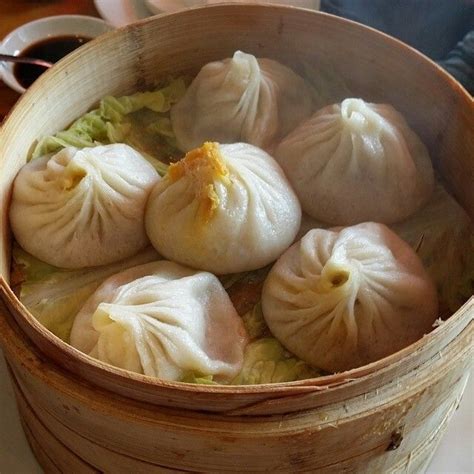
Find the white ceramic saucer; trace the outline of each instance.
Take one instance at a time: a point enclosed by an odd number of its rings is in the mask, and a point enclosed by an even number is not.
[[[0,53],[12,55],[18,55],[28,47],[38,41],[57,36],[70,35],[76,35],[90,38],[94,38],[112,29],[113,28],[102,19],[89,16],[79,15],[60,15],[56,16],[47,17],[24,24],[11,32],[4,38],[0,44]],[[0,76],[7,85],[18,92],[22,94],[25,90],[18,82],[13,73],[13,63],[0,61]]]

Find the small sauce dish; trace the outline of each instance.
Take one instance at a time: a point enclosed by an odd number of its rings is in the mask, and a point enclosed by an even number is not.
[[[23,55],[33,55],[35,50],[41,52],[43,48],[34,48],[41,45],[50,44],[50,51],[43,54],[51,54],[49,62],[54,62],[83,43],[113,29],[114,28],[101,19],[83,15],[58,15],[44,18],[26,23],[9,33],[0,43],[0,53],[18,56]],[[0,77],[9,87],[20,93],[25,92],[25,88],[22,84],[27,85],[38,75],[43,72],[25,68],[24,65],[14,64],[10,62],[0,62]],[[69,40],[69,49],[62,48],[58,55],[58,48],[53,46],[65,38]],[[38,57],[38,59],[44,59],[48,61],[48,57]],[[28,66],[33,69],[37,66]]]

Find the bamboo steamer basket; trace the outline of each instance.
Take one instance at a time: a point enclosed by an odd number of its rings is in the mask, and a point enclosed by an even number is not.
[[[454,195],[472,217],[474,213],[474,112],[471,96],[446,73],[416,51],[382,33],[330,15],[283,6],[234,4],[206,7],[148,19],[92,41],[45,73],[21,99],[0,131],[1,240],[0,245],[0,340],[9,368],[25,432],[33,450],[46,472],[243,472],[273,471],[280,472],[423,472],[465,388],[472,360],[474,298],[428,335],[403,350],[377,362],[343,373],[299,382],[254,386],[199,386],[161,381],[107,366],[76,351],[45,330],[20,303],[9,286],[10,245],[7,211],[12,182],[36,139],[62,129],[108,94],[120,95],[151,87],[157,78],[180,72],[195,72],[206,62],[231,56],[236,49],[279,60],[298,69],[305,60],[317,66],[330,64],[357,95],[371,101],[389,102],[401,111],[429,147],[435,166]]]

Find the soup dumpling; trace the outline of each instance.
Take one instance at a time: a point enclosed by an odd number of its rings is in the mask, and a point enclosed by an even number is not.
[[[108,264],[132,256],[148,244],[144,223],[144,216],[146,201],[153,185],[158,181],[159,176],[153,167],[134,149],[124,144],[115,144],[81,149],[66,147],[52,156],[48,155],[35,159],[23,166],[14,182],[10,212],[10,221],[15,238],[25,250],[41,260],[60,268],[78,268]]]
[[[258,269],[276,260],[293,241],[300,225],[301,211],[299,202],[280,167],[272,157],[257,147],[243,143],[223,145],[207,141],[202,147],[188,152],[184,158],[171,166],[163,179],[157,183],[150,195],[146,212],[146,229],[153,246],[168,259],[196,268],[219,274],[233,273]]]
[[[242,321],[217,277],[207,272],[198,272],[169,261],[158,261],[128,269],[107,279],[88,300],[75,318],[70,339],[72,346],[95,358],[120,368],[166,380],[180,380],[189,372],[202,376],[212,375],[214,380],[223,382],[230,380],[237,375],[242,365],[247,336]]]
[[[400,113],[388,104],[373,104],[352,98],[322,109],[284,138],[275,151],[275,157],[285,171],[299,198],[304,212],[324,222],[337,225],[347,225],[368,221],[392,223],[405,219],[427,202],[434,190],[434,175],[428,151],[417,135],[412,131]]]
[[[312,100],[310,91],[304,80],[290,69],[274,60],[266,59],[258,59],[252,55],[237,51],[232,58],[209,63],[202,68],[182,98],[171,110],[172,125],[179,146],[184,152],[197,147],[206,141],[216,141],[224,143],[246,142],[267,149],[275,139],[283,136],[295,128],[297,124],[310,115],[312,108]]]
[[[411,344],[430,331],[437,316],[438,307],[436,289],[415,252],[384,224],[363,223],[351,227],[326,230],[316,229],[310,231],[283,254],[271,270],[264,284],[262,296],[262,306],[264,317],[273,335],[290,351],[313,366],[332,372],[344,371],[372,362],[389,355]]]

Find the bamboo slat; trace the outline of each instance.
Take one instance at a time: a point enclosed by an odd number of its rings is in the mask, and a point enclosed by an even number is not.
[[[10,367],[27,436],[42,465],[49,472],[63,472],[72,466],[79,472],[167,472],[171,470],[222,472],[262,471],[363,472],[419,472],[426,464],[462,394],[472,362],[474,298],[432,332],[405,349],[375,363],[343,373],[300,382],[244,387],[195,385],[165,382],[115,369],[83,355],[45,330],[17,299],[9,287],[10,243],[7,213],[12,182],[35,139],[62,129],[108,94],[122,94],[151,87],[156,80],[170,74],[195,73],[205,62],[230,56],[237,49],[280,60],[301,72],[306,63],[317,69],[327,67],[347,84],[354,95],[372,101],[390,102],[400,110],[427,144],[438,172],[466,210],[474,217],[474,112],[472,99],[450,76],[418,52],[382,33],[330,15],[281,6],[232,4],[213,6],[145,20],[88,43],[41,76],[16,106],[0,132],[0,341]]]

